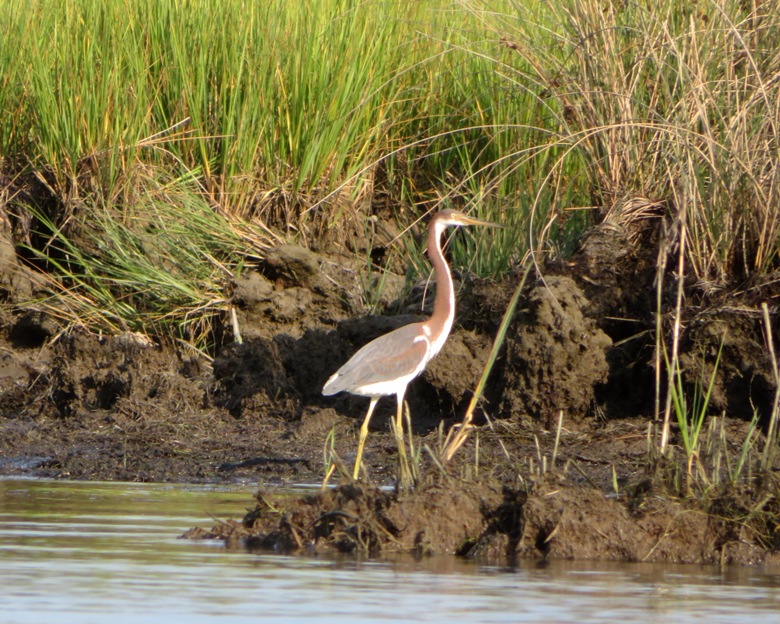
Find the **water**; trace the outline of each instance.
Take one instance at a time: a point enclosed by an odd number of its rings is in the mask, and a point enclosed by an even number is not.
[[[77,482],[0,479],[0,624],[37,622],[122,624],[126,622],[208,623],[253,621],[398,622],[496,623],[501,622],[750,622],[754,624],[780,622],[780,575],[743,568],[725,570],[686,566],[523,563],[515,569],[481,566],[444,556],[418,562],[406,557],[394,562],[378,562],[278,556],[226,550],[222,545],[177,539],[189,526],[210,526],[216,518],[239,518],[251,501],[251,488],[204,486]]]

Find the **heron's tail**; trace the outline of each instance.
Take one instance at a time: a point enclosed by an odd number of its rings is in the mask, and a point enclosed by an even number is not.
[[[329,396],[334,395],[344,390],[344,389],[339,382],[340,380],[340,376],[338,372],[336,372],[327,380],[322,389],[322,396]]]

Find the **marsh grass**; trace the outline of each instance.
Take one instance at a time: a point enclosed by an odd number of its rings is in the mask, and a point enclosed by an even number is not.
[[[764,275],[778,266],[777,243],[780,232],[780,194],[777,134],[780,123],[780,61],[774,43],[780,33],[778,3],[708,2],[693,7],[669,0],[651,5],[632,2],[606,4],[592,0],[565,0],[537,7],[518,5],[514,14],[497,14],[484,2],[467,3],[519,58],[500,65],[519,90],[532,91],[538,108],[558,127],[553,141],[562,147],[560,160],[550,162],[549,173],[538,178],[538,188],[551,183],[567,168],[587,176],[591,205],[600,217],[624,222],[633,216],[619,213],[620,201],[628,195],[666,201],[676,222],[687,229],[688,245],[684,255],[689,279],[698,281],[703,289],[722,288],[745,276]]]
[[[335,448],[336,438],[335,429],[331,428],[326,437],[323,447],[323,459],[324,475],[321,487],[323,493],[327,488],[330,480],[335,473],[338,472],[340,480],[346,480],[351,479],[351,471],[346,465],[337,453]]]
[[[729,425],[725,415],[710,418],[689,454],[684,446],[670,446],[664,455],[668,461],[655,465],[662,466],[669,472],[661,482],[664,487],[671,487],[671,493],[677,496],[703,499],[712,495],[716,496],[734,486],[747,484],[754,485],[758,476],[769,474],[761,467],[761,457],[766,446],[766,439],[761,435],[758,427],[759,417],[755,413],[753,418],[747,425],[739,423],[739,428],[745,428],[740,441],[726,432],[728,427],[735,426],[734,421]]]
[[[772,404],[772,408],[766,433],[766,439],[765,448],[761,460],[761,465],[762,469],[767,470],[772,466],[772,462],[777,452],[778,442],[780,438],[780,431],[778,428],[778,420],[780,417],[780,372],[776,355],[768,307],[766,302],[762,302],[762,309],[764,324],[765,338],[770,357],[772,370],[775,384],[775,392]]]
[[[100,2],[96,0],[60,0],[55,11],[47,2],[8,2],[3,6],[3,47],[3,81],[18,88],[3,91],[5,116],[0,127],[0,154],[12,160],[22,159],[48,175],[59,196],[70,196],[86,161],[96,154],[112,150],[113,158],[102,167],[108,186],[137,158],[156,164],[155,154],[137,152],[140,140],[189,117],[189,138],[165,146],[190,170],[199,170],[203,185],[224,208],[242,216],[277,217],[297,226],[302,215],[297,202],[311,203],[348,179],[344,195],[356,198],[372,184],[373,164],[394,150],[426,136],[440,136],[404,153],[405,162],[414,162],[417,182],[430,189],[432,179],[459,179],[463,173],[499,160],[509,141],[517,141],[502,126],[523,114],[524,106],[501,92],[489,62],[463,49],[464,41],[482,48],[478,33],[469,30],[470,16],[440,0],[415,3],[333,0],[310,7],[276,0],[262,3],[200,1],[184,5],[172,2]],[[419,189],[407,188],[409,195],[419,194]]]
[[[44,269],[45,286],[50,295],[35,304],[69,325],[79,325],[91,330],[113,334],[131,332],[174,337],[201,349],[209,346],[213,332],[212,321],[227,310],[226,283],[240,268],[240,250],[255,248],[262,243],[262,232],[251,238],[208,204],[195,186],[187,187],[180,179],[165,186],[158,178],[155,189],[147,179],[139,182],[127,203],[84,202],[68,222],[58,226],[44,210],[32,209],[38,224],[37,236],[42,239],[38,246],[28,245],[27,250],[32,264]]]
[[[97,190],[103,199],[113,197],[127,172],[138,164],[170,168],[171,158],[196,176],[208,199],[234,216],[283,227],[285,236],[306,237],[308,220],[337,224],[346,207],[371,195],[378,170],[389,176],[394,199],[431,209],[449,201],[510,226],[486,251],[455,244],[455,261],[484,274],[501,274],[529,247],[539,255],[568,253],[587,224],[604,218],[625,222],[637,216],[619,209],[626,196],[645,196],[667,207],[677,227],[668,249],[674,253],[685,230],[687,276],[705,290],[721,288],[739,278],[769,273],[776,265],[779,234],[777,144],[780,59],[774,50],[780,24],[774,0],[751,9],[742,2],[707,3],[692,10],[670,0],[647,7],[635,2],[604,6],[592,0],[565,0],[553,4],[432,0],[411,4],[330,0],[310,10],[293,3],[196,2],[185,7],[172,2],[99,2],[95,0],[59,0],[56,11],[43,2],[4,2],[1,17],[3,79],[0,154],[7,166],[29,168],[46,180],[58,202],[71,206]],[[166,143],[145,144],[143,139],[190,118],[188,129]],[[99,155],[98,189],[82,187],[81,179]]]
[[[780,215],[780,145],[777,140],[780,118],[780,60],[775,43],[780,35],[780,5],[775,1],[757,3],[730,1],[687,5],[669,0],[650,4],[637,2],[605,3],[592,0],[565,0],[541,5],[518,3],[510,13],[497,10],[489,3],[476,0],[463,3],[503,44],[510,56],[494,56],[497,72],[533,101],[542,127],[552,130],[534,145],[535,154],[545,156],[546,169],[535,178],[535,199],[562,186],[587,190],[581,206],[594,221],[607,221],[629,234],[641,219],[659,219],[657,339],[657,413],[661,413],[660,398],[666,392],[665,420],[660,437],[660,452],[666,453],[669,442],[669,417],[676,413],[690,477],[708,481],[703,462],[691,462],[701,451],[701,438],[712,383],[691,393],[680,384],[679,350],[685,303],[737,290],[749,279],[756,291],[773,280],[779,265]],[[566,248],[566,233],[558,225],[565,216],[556,200],[531,203],[530,213],[542,222],[528,230],[536,260]],[[741,475],[751,465],[757,435],[753,426],[729,474]],[[769,455],[777,448],[772,429],[763,453]],[[674,283],[672,302],[663,298]]]
[[[706,446],[706,451],[712,459],[712,476],[711,481],[716,485],[725,480],[733,485],[744,480],[750,481],[758,468],[764,469],[757,460],[759,446],[759,414],[755,412],[739,448],[739,452],[735,454],[728,452],[728,446],[725,428],[725,419],[721,417],[711,419]]]
[[[689,473],[699,447],[699,438],[708,413],[709,404],[719,367],[723,345],[722,341],[712,368],[712,372],[708,381],[704,380],[695,386],[691,394],[686,390],[682,373],[680,369],[679,360],[673,366],[667,359],[666,366],[675,371],[674,382],[670,387],[669,391],[683,447],[687,460]],[[664,431],[664,437],[668,438],[668,433]],[[668,426],[668,421],[664,421],[665,426]]]
[[[149,333],[182,326],[227,295],[216,288],[216,275],[226,276],[248,256],[261,257],[267,244],[293,238],[307,244],[318,233],[339,228],[345,217],[363,219],[377,185],[399,205],[431,206],[439,199],[474,204],[476,192],[498,210],[503,200],[524,196],[533,177],[501,174],[518,167],[502,154],[518,152],[520,137],[512,128],[529,121],[526,103],[495,74],[487,52],[497,47],[460,7],[441,0],[412,3],[332,0],[309,7],[275,0],[267,3],[204,0],[188,3],[137,1],[60,0],[55,3],[10,1],[0,5],[0,165],[22,187],[28,180],[47,192],[30,206],[17,204],[18,213],[36,212],[28,253],[46,270],[52,298],[43,305],[58,305],[63,320],[105,331],[144,326]],[[178,231],[185,249],[204,258],[214,277],[193,276],[197,289],[179,272],[167,298],[154,286],[167,278],[160,274],[157,249],[145,260],[133,251],[133,275],[125,274],[125,243],[139,234],[126,232],[125,214],[151,211],[149,219],[159,219],[165,209],[150,198],[169,188],[170,218],[186,221],[195,202],[216,212],[215,237],[228,230],[259,244],[249,251],[241,242],[226,257],[211,253],[212,242],[199,231]],[[480,249],[472,267],[493,275],[512,265],[514,240],[507,239],[502,253]],[[524,205],[519,202],[505,214],[509,225],[523,222]],[[94,254],[95,239],[104,236],[114,248],[111,253]],[[171,257],[184,268],[191,266],[187,258]],[[368,286],[367,306],[375,304]],[[180,216],[172,202],[183,203]]]

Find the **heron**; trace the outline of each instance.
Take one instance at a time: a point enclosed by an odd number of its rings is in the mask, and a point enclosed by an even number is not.
[[[402,420],[404,396],[409,383],[422,373],[429,361],[439,353],[446,341],[453,325],[455,310],[455,294],[451,273],[442,251],[441,239],[446,227],[477,225],[495,227],[504,227],[499,224],[474,218],[456,210],[446,209],[435,214],[429,223],[427,245],[428,255],[434,270],[436,289],[433,312],[426,321],[408,324],[381,336],[368,343],[359,350],[327,380],[322,389],[322,395],[329,396],[345,391],[355,395],[368,397],[370,402],[360,430],[357,452],[353,473],[353,480],[358,480],[369,423],[377,403],[382,396],[396,395],[397,403],[395,432],[403,481],[406,456],[403,438]]]

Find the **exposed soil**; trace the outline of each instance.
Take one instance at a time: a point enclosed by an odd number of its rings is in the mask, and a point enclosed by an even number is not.
[[[244,521],[221,523],[210,532],[194,531],[192,537],[216,537],[274,550],[365,552],[374,555],[401,549],[422,554],[440,552],[510,561],[524,557],[732,563],[780,563],[780,498],[777,461],[770,473],[743,472],[735,485],[727,476],[739,458],[754,409],[766,429],[776,395],[770,355],[765,345],[760,303],[769,302],[774,336],[780,335],[777,310],[778,281],[746,285],[728,293],[686,285],[681,352],[684,385],[689,391],[716,373],[700,454],[686,465],[674,430],[672,454],[662,460],[656,456],[655,393],[656,263],[652,224],[639,232],[616,226],[594,228],[570,263],[547,266],[529,282],[478,414],[476,431],[445,469],[433,461],[449,428],[460,421],[489,353],[492,338],[520,275],[496,284],[461,275],[459,324],[442,352],[407,393],[421,477],[410,493],[355,484],[345,478],[355,454],[357,429],[368,402],[355,396],[321,397],[322,382],[358,348],[372,338],[418,317],[411,315],[360,317],[358,264],[349,257],[287,245],[272,250],[261,267],[244,275],[235,286],[234,302],[243,343],[224,344],[211,359],[179,345],[153,344],[138,335],[100,336],[61,327],[34,308],[18,305],[36,291],[36,278],[16,258],[10,229],[0,221],[0,315],[0,474],[90,479],[161,481],[252,481],[264,484],[317,483],[324,477],[324,450],[333,452],[339,488],[297,498],[264,491]],[[394,484],[396,448],[388,423],[395,408],[393,398],[381,400],[364,456],[372,484]],[[664,332],[670,332],[676,285],[669,276],[661,291]],[[390,278],[383,303],[404,309],[403,278]]]

